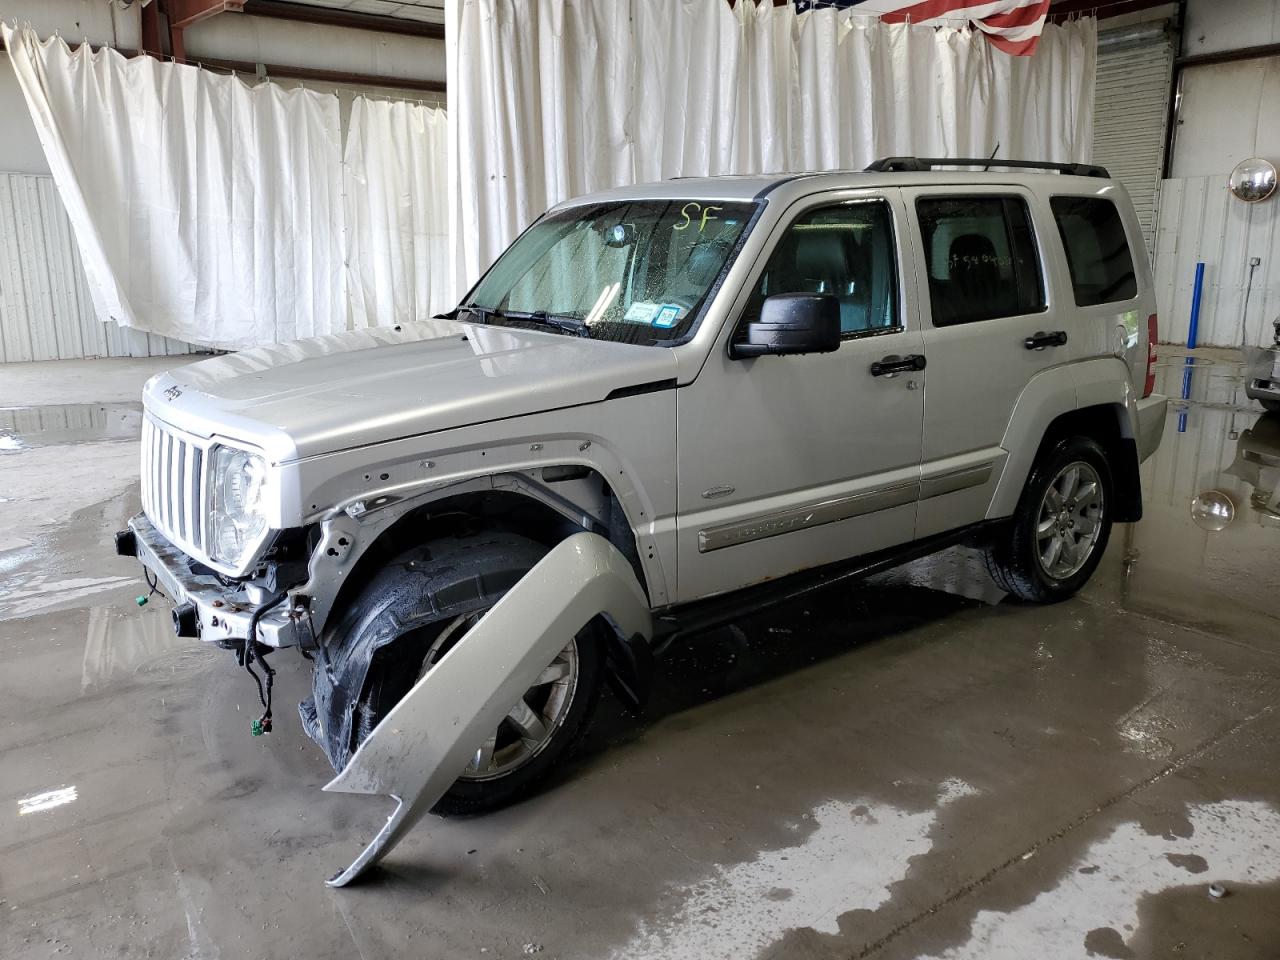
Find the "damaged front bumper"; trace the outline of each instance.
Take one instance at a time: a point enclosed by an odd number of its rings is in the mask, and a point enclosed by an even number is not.
[[[628,561],[608,541],[592,533],[579,533],[561,542],[512,587],[405,696],[368,735],[345,768],[324,789],[331,792],[390,795],[398,805],[376,837],[351,865],[327,882],[332,886],[345,886],[380,860],[449,789],[482,743],[572,636],[602,613],[623,638],[650,640],[652,625],[647,599]]]
[[[259,610],[274,599],[266,588],[250,583],[228,583],[174,546],[154,527],[143,513],[129,520],[132,553],[154,577],[158,585],[175,604],[175,626],[180,635],[197,637],[206,642],[226,642],[251,638],[269,647],[287,647],[302,643],[307,629],[285,604],[262,612],[255,625],[253,621]],[[117,551],[128,552],[122,541],[118,539]]]

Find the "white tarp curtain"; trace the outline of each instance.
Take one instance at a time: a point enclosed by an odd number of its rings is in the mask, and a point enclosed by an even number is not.
[[[447,10],[454,269],[455,280],[464,290],[524,226],[560,199],[611,186],[688,175],[860,168],[882,155],[987,156],[999,145],[998,157],[1011,159],[1089,160],[1091,148],[1097,21],[1086,19],[1046,27],[1035,55],[1013,58],[994,49],[978,31],[885,23],[832,8],[797,15],[791,5],[671,0],[450,0]]]
[[[352,322],[355,327],[390,325],[428,317],[451,307],[448,242],[447,175],[447,122],[445,111],[414,102],[371,100],[360,96],[352,105],[345,154],[347,189],[348,281]]]
[[[236,78],[144,57],[129,60],[107,48],[93,54],[85,44],[73,51],[58,37],[41,42],[32,30],[0,26],[54,178],[73,225],[98,317],[193,343],[231,349],[346,329],[347,311],[343,282],[342,189],[339,106],[336,96],[264,83],[251,87]]]

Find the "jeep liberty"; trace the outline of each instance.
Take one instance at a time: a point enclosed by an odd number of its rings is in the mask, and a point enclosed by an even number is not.
[[[270,652],[295,645],[314,662],[312,695],[300,705],[302,723],[339,775],[325,789],[391,795],[398,807],[372,845],[331,883],[344,884],[381,857],[429,809],[446,814],[484,812],[530,793],[583,734],[606,682],[632,707],[643,703],[654,655],[674,638],[819,586],[859,577],[960,542],[981,548],[995,583],[1021,602],[1054,602],[1075,594],[1098,566],[1114,522],[1141,518],[1140,464],[1161,442],[1166,400],[1154,394],[1155,296],[1140,227],[1126,191],[1096,166],[1001,162],[998,171],[968,172],[992,161],[889,158],[858,172],[686,179],[610,190],[559,204],[527,228],[447,316],[247,350],[168,371],[147,383],[142,441],[142,510],[117,537],[118,552],[140,558],[149,581],[172,597],[177,633],[227,648],[265,685],[263,726],[270,729]]]

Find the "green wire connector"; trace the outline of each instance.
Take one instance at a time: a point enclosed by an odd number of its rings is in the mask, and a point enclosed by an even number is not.
[[[260,736],[264,733],[263,724],[260,719],[254,719],[251,724],[251,732],[254,737]]]
[[[137,606],[142,607],[146,605],[149,601],[148,597],[144,595],[140,595],[135,598],[135,602]]]

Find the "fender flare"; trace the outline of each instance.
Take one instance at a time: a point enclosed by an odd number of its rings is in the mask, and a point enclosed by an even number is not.
[[[398,805],[374,839],[350,865],[327,881],[331,887],[346,886],[383,858],[450,788],[478,746],[570,638],[596,615],[605,615],[622,637],[650,639],[653,629],[648,603],[629,563],[615,547],[598,534],[578,533],[559,543],[501,598],[469,632],[396,705],[362,743],[345,768],[323,788],[326,792],[390,795]]]
[[[1026,385],[1017,399],[1000,445],[1008,454],[986,513],[987,520],[1010,516],[1016,507],[1038,451],[1041,439],[1054,419],[1075,409],[1077,405],[1076,385],[1069,365],[1060,365],[1040,371]]]
[[[999,519],[1013,514],[1040,447],[1041,442],[1053,423],[1061,417],[1086,408],[1109,407],[1117,412],[1116,428],[1122,440],[1132,440],[1136,421],[1136,398],[1123,360],[1111,355],[1046,369],[1031,379],[1017,400],[1001,445],[1009,453],[986,514],[986,519]],[[1136,482],[1136,471],[1129,480]]]

